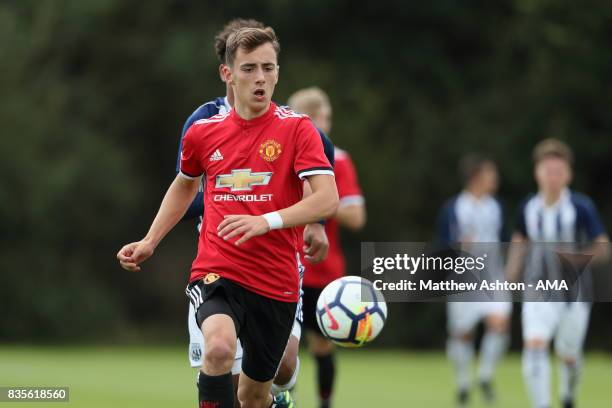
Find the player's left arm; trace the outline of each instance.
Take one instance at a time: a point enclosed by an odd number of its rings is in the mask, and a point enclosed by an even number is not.
[[[610,256],[609,242],[609,237],[607,233],[598,211],[594,203],[588,197],[582,197],[578,209],[579,212],[578,217],[582,219],[587,236],[591,242],[590,248],[583,250],[593,256],[593,262],[599,264],[604,263],[609,260]]]
[[[234,244],[239,245],[253,237],[265,234],[272,229],[287,228],[313,223],[319,220],[331,217],[336,211],[339,201],[334,176],[325,174],[318,174],[307,177],[312,190],[312,194],[293,205],[275,212],[259,216],[243,215],[227,215],[218,227],[218,235],[226,240],[242,235]]]
[[[278,212],[282,220],[283,228],[289,228],[301,225],[312,223],[322,219],[326,219],[334,215],[338,207],[339,199],[334,176],[326,174],[316,174],[307,177],[312,193],[297,203]]]

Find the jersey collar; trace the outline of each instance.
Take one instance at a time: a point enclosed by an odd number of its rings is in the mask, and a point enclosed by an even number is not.
[[[541,208],[551,210],[555,210],[559,209],[562,205],[570,201],[571,193],[570,189],[566,187],[561,193],[560,197],[556,202],[549,206],[546,205],[543,193],[539,192],[538,195],[539,204]]]
[[[234,108],[230,112],[230,117],[238,124],[243,127],[253,127],[265,122],[269,120],[273,116],[276,109],[276,105],[272,102],[270,102],[270,105],[267,111],[262,115],[256,118],[250,120],[246,120],[240,117]]]

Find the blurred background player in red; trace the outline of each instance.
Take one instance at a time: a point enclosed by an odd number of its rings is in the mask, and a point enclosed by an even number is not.
[[[356,170],[348,153],[336,147],[334,168],[340,203],[335,216],[327,220],[325,228],[329,242],[329,252],[327,258],[319,263],[311,263],[311,258],[307,253],[304,258],[306,270],[303,281],[303,310],[304,324],[309,349],[317,361],[317,374],[321,408],[330,408],[336,368],[335,364],[333,343],[322,335],[317,324],[315,314],[317,300],[324,287],[332,281],[345,275],[345,260],[340,243],[339,226],[355,231],[362,229],[366,221],[365,201],[359,185]],[[312,87],[297,91],[288,99],[288,105],[297,112],[307,114],[318,128],[326,134],[330,132],[332,124],[332,109],[328,96],[320,88]]]

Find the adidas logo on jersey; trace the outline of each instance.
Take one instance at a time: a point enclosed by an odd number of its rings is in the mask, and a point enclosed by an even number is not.
[[[219,161],[224,159],[224,158],[219,149],[216,149],[214,153],[210,156],[210,161]]]

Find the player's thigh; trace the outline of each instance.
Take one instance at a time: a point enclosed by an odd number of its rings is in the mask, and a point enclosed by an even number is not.
[[[204,337],[201,329],[197,324],[194,308],[192,302],[189,305],[188,319],[189,339],[189,348],[188,355],[191,367],[198,368],[202,366],[203,362],[203,356],[206,348],[205,346]],[[234,361],[231,371],[233,375],[238,375],[241,370],[241,366],[243,350],[239,340],[236,341],[236,349]]]
[[[231,369],[234,364],[237,351],[237,340],[241,325],[244,320],[243,308],[238,304],[232,292],[233,288],[229,282],[223,279],[219,279],[208,283],[198,282],[202,302],[196,310],[196,320],[202,331],[204,340],[204,358],[207,362],[206,369],[226,371]]]
[[[302,313],[302,301],[300,296],[300,300],[297,305],[296,314],[291,331],[291,332],[277,375],[277,377],[291,377],[296,368],[299,349],[299,345],[302,333],[302,324],[303,320]]]
[[[290,334],[293,326],[297,304],[279,301],[258,295],[245,289],[241,295],[245,308],[248,312],[246,316],[245,323],[240,332],[240,338],[244,351],[242,365],[242,371],[250,378],[259,382],[266,382],[274,378],[288,343]]]
[[[548,346],[556,331],[562,312],[561,304],[554,302],[524,302],[522,306],[522,324],[524,345],[529,348],[537,346],[542,347]]]
[[[299,348],[299,340],[292,334],[289,338],[287,345],[277,372],[275,378],[274,382],[277,384],[285,384],[289,382],[293,376],[295,371],[297,367],[298,354]]]
[[[447,329],[450,336],[455,337],[470,337],[478,323],[484,317],[484,311],[481,302],[447,302]]]
[[[577,360],[581,357],[584,341],[587,333],[590,318],[591,304],[582,302],[574,302],[566,305],[566,310],[560,320],[558,331],[555,337],[555,350],[558,356],[564,360],[573,361]]]
[[[299,344],[300,340],[292,334],[291,334],[287,343],[283,357],[283,361],[289,364],[295,365],[295,361],[297,360],[299,349]]]

